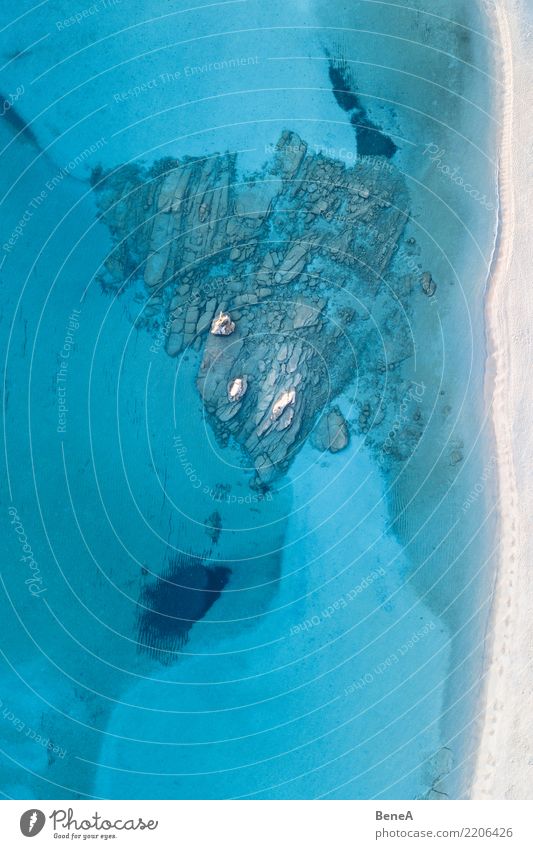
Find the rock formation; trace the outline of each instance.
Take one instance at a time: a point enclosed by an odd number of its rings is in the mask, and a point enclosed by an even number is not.
[[[263,172],[239,177],[236,155],[226,154],[199,159],[163,160],[148,170],[129,165],[99,177],[98,204],[115,242],[101,281],[105,289],[116,290],[142,278],[147,294],[141,322],[151,331],[166,327],[166,352],[174,357],[192,349],[200,352],[197,385],[218,440],[225,445],[230,438],[239,442],[260,479],[266,482],[286,468],[317,422],[323,444],[337,452],[348,442],[348,430],[335,407],[324,417],[324,409],[357,378],[362,420],[361,428],[365,433],[385,418],[386,406],[398,405],[403,388],[397,365],[412,355],[411,340],[406,320],[413,281],[394,265],[398,247],[409,250],[402,237],[408,215],[408,197],[403,176],[392,165],[376,168],[369,156],[350,167],[319,153],[311,154],[297,134],[285,130]]]

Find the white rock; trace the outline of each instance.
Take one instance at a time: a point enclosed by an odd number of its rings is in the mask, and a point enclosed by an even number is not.
[[[228,399],[232,402],[237,402],[243,397],[247,390],[247,380],[246,376],[242,376],[244,377],[236,378],[229,383],[227,392],[228,394]]]
[[[226,336],[234,332],[235,328],[235,324],[231,319],[230,315],[227,313],[220,312],[219,316],[214,319],[211,325],[211,334]]]
[[[278,419],[286,408],[290,405],[294,405],[296,397],[296,392],[294,387],[283,392],[274,403],[272,408],[271,419],[274,421]]]

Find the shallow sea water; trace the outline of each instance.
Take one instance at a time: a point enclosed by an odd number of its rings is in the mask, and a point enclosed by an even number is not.
[[[2,792],[12,798],[408,798],[465,794],[471,764],[494,545],[494,469],[484,397],[485,356],[483,298],[496,227],[494,82],[488,24],[472,2],[262,2],[242,1],[191,8],[186,3],[97,3],[76,22],[70,3],[21,4],[15,19],[3,11],[2,91],[5,97],[24,87],[0,122],[2,209],[0,272],[4,304],[0,324],[4,355],[4,520],[1,742]],[[390,162],[404,175],[412,212],[393,268],[411,273],[418,292],[427,267],[438,284],[434,297],[418,296],[409,319],[412,347],[401,373],[423,389],[421,440],[401,446],[401,461],[380,463],[358,421],[363,398],[357,379],[337,400],[351,428],[350,446],[338,455],[321,454],[307,441],[283,476],[262,496],[250,487],[250,473],[237,446],[217,444],[195,385],[199,353],[170,359],[156,336],[134,324],[145,304],[141,285],[113,294],[103,292],[96,277],[112,245],[89,181],[91,168],[238,151],[241,177],[264,165],[283,129],[294,130],[312,151],[354,165],[358,144],[372,157],[369,135],[354,130],[353,111],[375,129],[379,168]],[[200,572],[184,605],[173,563],[191,555]],[[358,105],[332,92],[331,58],[342,63]],[[404,409],[389,415],[393,439]],[[385,347],[398,328],[381,327]]]

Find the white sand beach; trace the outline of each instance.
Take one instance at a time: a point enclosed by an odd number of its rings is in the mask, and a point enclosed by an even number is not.
[[[530,274],[533,263],[533,241],[530,234],[532,182],[531,162],[533,122],[533,4],[528,0],[496,0],[493,10],[495,29],[502,48],[496,68],[503,86],[500,110],[502,125],[499,170],[501,210],[499,245],[491,277],[487,306],[490,359],[487,387],[492,408],[498,465],[500,516],[500,549],[499,568],[495,583],[491,622],[488,634],[484,710],[478,756],[470,797],[477,799],[533,799],[533,611],[533,537],[529,531],[533,507],[533,480],[531,474],[531,458],[533,454],[533,383],[531,376],[533,325],[533,297]]]

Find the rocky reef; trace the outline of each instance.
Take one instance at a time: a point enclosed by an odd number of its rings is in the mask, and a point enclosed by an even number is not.
[[[386,436],[378,433],[388,407],[396,407],[405,389],[398,366],[412,354],[406,319],[412,298],[422,289],[394,262],[409,215],[409,200],[402,174],[384,157],[355,159],[353,167],[319,153],[311,153],[297,133],[284,131],[262,172],[242,175],[236,154],[159,161],[150,169],[130,165],[93,176],[100,213],[115,243],[100,280],[106,290],[120,292],[142,279],[146,295],[140,323],[155,332],[164,328],[167,354],[176,358],[191,349],[200,352],[197,385],[213,428],[221,445],[233,438],[242,446],[259,481],[266,483],[286,468],[304,441],[317,426],[316,446],[336,452],[349,442],[348,425],[333,402],[353,383],[356,387],[360,414],[357,429],[383,445]]]

